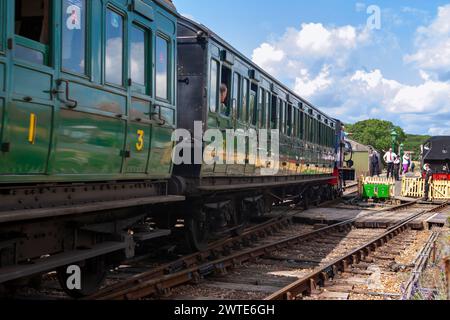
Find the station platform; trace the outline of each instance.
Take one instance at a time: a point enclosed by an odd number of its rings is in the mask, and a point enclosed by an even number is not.
[[[430,204],[420,204],[411,209],[398,211],[381,211],[384,207],[376,208],[365,208],[345,206],[340,206],[329,208],[314,208],[297,214],[293,217],[296,222],[314,225],[330,225],[339,223],[351,219],[356,219],[354,224],[356,228],[377,228],[386,229],[398,223],[414,214],[430,209]],[[425,214],[412,221],[409,226],[413,229],[418,230],[430,229],[433,226],[444,226],[450,217],[450,207],[446,211],[439,213],[433,213]]]

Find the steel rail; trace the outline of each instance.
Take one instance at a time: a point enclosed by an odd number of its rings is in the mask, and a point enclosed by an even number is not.
[[[220,240],[211,244],[206,251],[194,253],[158,267],[147,272],[139,274],[119,283],[109,286],[86,298],[90,300],[109,294],[112,292],[123,289],[125,287],[144,280],[176,273],[207,260],[222,254],[231,248],[242,245],[246,242],[250,242],[252,238],[259,238],[285,228],[292,223],[293,213],[292,215],[281,217],[276,217],[256,226],[251,227],[245,230],[238,236]],[[294,209],[289,208],[281,213],[284,214]]]
[[[316,236],[325,232],[350,228],[357,219],[361,218],[361,216],[316,230],[287,238],[273,243],[242,251],[217,260],[201,264],[195,258],[198,254],[186,258],[180,259],[183,261],[189,261],[190,264],[184,262],[185,270],[169,274],[165,273],[166,267],[162,267],[152,271],[135,276],[122,282],[107,288],[87,298],[90,300],[127,300],[140,299],[153,294],[162,294],[173,287],[193,281],[199,281],[202,277],[210,274],[216,271],[223,271],[231,267],[239,265],[246,261],[260,257],[272,251],[287,247],[292,244],[296,244],[304,241],[311,237]],[[370,212],[363,216],[372,215],[376,213],[402,209],[416,204],[417,200],[408,203],[375,212]]]
[[[411,300],[411,299],[415,293],[414,289],[418,283],[423,272],[427,266],[429,262],[431,253],[436,242],[441,233],[434,231],[430,236],[427,241],[427,242],[417,257],[416,257],[414,265],[414,269],[411,273],[411,275],[404,288],[403,293],[402,300]]]
[[[435,208],[414,214],[400,222],[391,228],[384,234],[369,242],[359,248],[354,250],[342,257],[332,262],[284,288],[264,299],[269,301],[278,300],[294,300],[299,296],[304,294],[308,295],[318,287],[316,286],[323,284],[331,278],[333,278],[341,272],[345,272],[352,265],[358,263],[377,249],[392,239],[400,234],[408,228],[408,224],[424,214],[438,211],[450,204],[447,202]]]

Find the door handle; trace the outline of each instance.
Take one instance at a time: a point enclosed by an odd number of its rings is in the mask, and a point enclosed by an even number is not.
[[[55,81],[57,82],[56,83],[59,88],[64,82],[65,84],[65,101],[67,106],[72,109],[76,108],[78,105],[78,101],[71,99],[70,98],[70,92],[69,81],[64,79],[59,79]],[[62,91],[56,91],[58,90],[54,91],[59,94]]]

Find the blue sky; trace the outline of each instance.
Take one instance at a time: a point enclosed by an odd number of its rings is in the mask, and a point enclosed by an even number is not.
[[[265,69],[329,114],[348,122],[353,122],[370,118],[379,118],[392,121],[406,129],[409,133],[428,134],[450,134],[450,2],[430,0],[424,1],[338,1],[326,0],[304,1],[280,0],[273,2],[257,0],[228,0],[224,1],[208,0],[174,0],[178,11],[209,27]],[[381,25],[379,29],[368,29],[367,22],[370,15],[366,11],[370,5],[375,5],[381,9]]]

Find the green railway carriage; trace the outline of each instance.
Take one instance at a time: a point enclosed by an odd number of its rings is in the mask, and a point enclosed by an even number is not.
[[[245,217],[265,214],[274,203],[280,203],[294,199],[307,205],[308,201],[318,202],[331,197],[338,191],[330,181],[335,168],[338,121],[326,115],[271,76],[206,27],[181,16],[178,22],[178,126],[195,133],[194,122],[202,123],[203,130],[216,129],[222,131],[226,145],[231,142],[225,140],[226,130],[271,129],[280,131],[280,149],[279,170],[276,175],[266,174],[261,170],[274,163],[258,161],[252,164],[249,144],[244,155],[234,150],[234,158],[244,160],[239,163],[230,164],[220,163],[198,165],[184,164],[174,167],[174,174],[180,181],[180,193],[185,192],[189,202],[188,226],[194,230],[190,234],[197,235],[199,239],[190,239],[194,246],[201,248],[206,236],[226,226],[231,227]],[[262,143],[258,148],[269,154]],[[221,90],[229,93],[221,96]]]
[[[182,226],[192,249],[203,249],[212,238],[241,230],[251,217],[264,215],[276,204],[293,204],[307,206],[336,196],[340,193],[336,152],[343,152],[339,140],[341,123],[325,114],[264,71],[207,28],[180,16],[170,0],[0,0],[0,289],[14,282],[57,269],[62,286],[66,289],[67,265],[78,264],[83,271],[82,290],[68,290],[73,297],[93,293],[104,278],[107,268],[135,255],[135,249],[147,250],[146,242],[165,237]],[[201,122],[203,129],[271,129],[280,131],[280,169],[276,175],[263,174],[263,169],[274,164],[261,161],[251,164],[249,151],[234,154],[234,158],[244,160],[244,164],[185,164],[174,166],[172,162],[172,134],[177,127],[194,133],[195,121]],[[226,86],[228,95],[222,104],[219,93]],[[270,154],[271,150],[259,144],[260,151]]]
[[[92,0],[10,0],[2,2],[0,9],[2,17],[0,55],[0,144],[0,184],[6,183],[122,180],[139,179],[167,179],[171,173],[171,134],[176,125],[176,89],[174,85],[176,50],[176,19],[164,2],[116,0],[112,1]]]
[[[105,270],[105,263],[132,256],[137,243],[170,233],[170,228],[153,232],[153,225],[164,205],[185,200],[183,196],[170,196],[168,191],[172,168],[171,154],[172,148],[171,136],[176,126],[176,52],[177,14],[172,2],[164,0],[0,0],[0,285],[9,281],[82,261],[86,280],[81,291],[71,291],[73,295],[86,294],[95,289]],[[64,286],[64,270],[60,274]],[[161,221],[168,220],[163,213]]]

